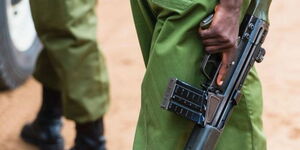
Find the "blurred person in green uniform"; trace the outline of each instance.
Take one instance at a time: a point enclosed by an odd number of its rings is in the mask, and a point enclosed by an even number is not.
[[[210,53],[222,53],[222,67],[217,79],[217,84],[222,85],[222,80],[227,70],[226,64],[230,64],[237,46],[236,42],[238,37],[239,24],[246,12],[247,8],[250,4],[250,0],[144,0],[131,0],[132,11],[145,64],[146,70],[142,85],[142,94],[141,107],[133,148],[135,150],[183,150],[194,124],[174,114],[159,108],[165,91],[170,78],[176,77],[195,86],[203,84],[204,78],[200,72],[200,65],[204,54],[204,50]],[[266,149],[266,141],[262,127],[262,94],[261,85],[254,67],[249,74],[244,84],[243,91],[243,97],[239,104],[235,109],[218,143],[217,150],[262,150]],[[199,29],[199,25],[202,20],[215,10],[215,15],[211,26],[206,30]],[[271,2],[266,0],[268,5]]]
[[[96,0],[30,0],[34,22],[39,36],[44,46],[43,50],[39,56],[34,76],[43,86],[42,97],[42,105],[35,120],[31,123],[25,125],[21,132],[21,136],[24,141],[38,146],[40,150],[64,150],[64,141],[61,133],[62,123],[61,119],[63,114],[68,119],[75,121],[76,125],[76,136],[72,150],[105,150],[105,140],[103,134],[103,114],[107,111],[109,95],[108,94],[108,78],[104,60],[102,55],[98,48],[96,37],[97,18],[95,12]]]

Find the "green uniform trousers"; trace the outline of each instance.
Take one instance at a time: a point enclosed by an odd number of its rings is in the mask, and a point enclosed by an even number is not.
[[[195,86],[200,86],[204,79],[200,72],[200,65],[204,52],[197,29],[201,20],[210,13],[212,12],[218,0],[131,0],[131,4],[139,40],[144,60],[146,66],[146,70],[142,85],[142,94],[141,107],[133,148],[135,150],[182,150],[187,141],[193,127],[193,123],[168,111],[163,110],[160,107],[169,79],[175,77],[187,82]],[[266,142],[262,130],[262,122],[261,118],[262,112],[262,95],[260,82],[254,69],[252,69],[243,87],[243,96],[241,101],[234,111],[218,143],[217,150],[262,150],[266,149]],[[244,0],[242,15],[245,14],[245,11],[249,4],[249,0]]]
[[[95,120],[103,116],[107,109],[108,103],[108,78],[103,57],[97,46],[96,33],[97,19],[94,8],[96,5],[96,0],[30,0],[34,22],[39,36],[44,46],[43,50],[39,56],[34,76],[39,81],[45,86],[59,90],[62,92],[62,96],[64,109],[64,115],[68,118],[80,123]]]

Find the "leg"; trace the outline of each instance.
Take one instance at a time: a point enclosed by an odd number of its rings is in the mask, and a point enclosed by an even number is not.
[[[31,0],[31,6],[36,27],[41,40],[45,48],[38,61],[35,76],[42,84],[61,91],[64,109],[63,112],[66,117],[75,121],[76,123],[77,134],[75,145],[76,150],[80,147],[86,150],[85,146],[91,149],[90,140],[99,145],[92,144],[94,148],[98,150],[99,148],[104,147],[103,132],[103,126],[102,117],[106,111],[108,103],[108,80],[103,57],[97,46],[96,37],[96,24],[97,19],[94,10],[96,4],[96,0],[49,0],[43,1],[35,0]],[[86,132],[81,128],[82,126],[89,127],[89,130],[95,132]],[[85,139],[81,141],[77,139]]]
[[[49,78],[46,73],[49,68],[45,68],[45,66],[39,66],[35,76],[42,84],[46,84],[61,90],[63,99],[64,111],[64,115],[69,119],[82,123],[89,121],[93,121],[103,116],[107,108],[108,102],[108,79],[103,56],[102,55],[98,48],[96,38],[96,28],[97,20],[94,9],[96,2],[95,0],[75,0],[71,1],[65,0],[49,0],[43,1],[35,0],[31,0],[34,21],[40,38],[44,45],[49,62],[52,66],[58,78]]]
[[[170,150],[183,149],[192,128],[192,124],[188,121],[173,114],[165,111],[159,108],[165,90],[169,79],[173,77],[176,77],[194,85],[200,85],[203,80],[199,68],[203,53],[203,48],[197,32],[197,28],[201,20],[211,12],[212,12],[216,4],[216,1],[204,0],[200,1],[194,0],[180,0],[176,1],[170,0],[147,0],[150,2],[145,4],[142,0],[131,0],[132,8],[139,38],[145,62],[147,68],[142,85],[142,102],[140,114],[135,136],[134,149],[145,149]],[[248,121],[246,127],[242,126],[236,127],[230,122],[226,128],[221,140],[222,148],[220,149],[231,149],[229,142],[225,137],[230,136],[232,140],[238,141],[242,141],[247,144],[250,150],[254,142],[252,138],[246,135],[251,135],[255,137],[261,134],[260,115],[261,106],[257,108],[258,112],[251,113],[242,110],[248,109],[248,105],[239,105],[234,116],[231,120],[235,118],[241,122]],[[255,93],[245,94],[245,97],[242,101],[259,104],[261,100],[254,97],[249,95],[256,94],[259,98],[260,89],[258,88],[259,84],[249,86],[247,81],[246,89],[255,87]],[[153,31],[145,29],[145,24],[149,24]],[[257,81],[256,75],[252,73],[249,78],[253,78]],[[264,146],[263,145],[254,145],[256,149],[260,149]],[[257,140],[263,143],[264,139],[261,135]],[[257,125],[255,131],[247,127]],[[245,7],[249,1],[245,1]],[[143,41],[150,39],[152,41]]]

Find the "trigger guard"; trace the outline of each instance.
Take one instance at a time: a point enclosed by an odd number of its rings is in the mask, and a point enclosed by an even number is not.
[[[203,59],[202,63],[201,64],[201,71],[204,76],[209,80],[211,80],[211,79],[207,73],[206,71],[206,67],[209,61],[209,59],[211,55],[210,54],[206,54]]]
[[[216,68],[217,72],[214,74],[217,74],[218,70],[219,70],[220,64],[219,65],[217,60],[214,60],[214,56],[213,58],[211,54],[206,54],[203,59],[201,66],[201,71],[204,76],[210,81],[213,81],[216,75],[212,75],[210,74],[212,73],[208,73],[207,70],[208,66],[212,66]]]

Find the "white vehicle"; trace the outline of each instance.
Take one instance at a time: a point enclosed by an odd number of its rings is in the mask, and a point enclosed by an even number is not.
[[[30,9],[29,0],[0,0],[0,90],[5,90],[12,89],[23,83],[32,73],[35,63],[38,54],[42,48],[42,46],[37,36],[33,22]]]

